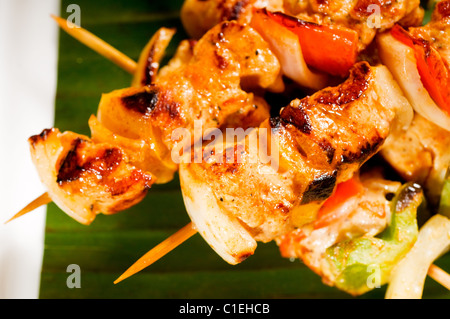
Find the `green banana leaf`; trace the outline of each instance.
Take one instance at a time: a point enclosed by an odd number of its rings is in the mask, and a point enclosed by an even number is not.
[[[113,283],[126,269],[145,253],[190,221],[184,207],[178,180],[176,177],[172,183],[153,187],[146,198],[139,204],[125,211],[112,216],[98,216],[91,226],[82,226],[66,215],[53,203],[48,206],[43,264],[41,278],[40,299],[67,299],[94,298],[99,299],[131,298],[135,299],[174,298],[299,298],[354,298],[335,288],[324,285],[319,277],[298,260],[292,261],[281,258],[275,243],[259,244],[255,254],[237,266],[228,265],[197,234],[160,260],[137,274],[117,284]],[[57,93],[56,100],[55,124],[61,131],[68,130],[90,135],[87,123],[90,115],[95,114],[102,93],[129,86],[132,76],[64,33],[60,32]],[[136,61],[142,49],[158,27],[177,27],[177,33],[167,51],[168,56],[174,53],[177,43],[186,37],[179,19],[182,0],[149,1],[137,0],[96,1],[80,0],[76,2],[81,7],[81,26],[100,37]],[[423,298],[450,298],[449,292],[431,279],[427,279]],[[80,288],[69,288],[67,282],[72,274],[71,264],[80,266]],[[358,298],[383,298],[387,287],[380,287]],[[450,256],[446,255],[436,262],[443,268],[450,269]],[[63,0],[61,4],[61,17],[66,18],[71,14],[66,11],[71,1]]]

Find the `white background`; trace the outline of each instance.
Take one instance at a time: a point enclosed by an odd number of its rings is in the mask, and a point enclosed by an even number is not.
[[[44,239],[45,206],[4,226],[4,222],[35,198],[46,191],[41,184],[30,158],[27,140],[31,135],[39,134],[43,129],[53,126],[57,63],[57,43],[58,29],[55,22],[50,18],[50,14],[59,15],[59,0],[0,0],[0,205],[0,298],[29,299],[38,298]]]

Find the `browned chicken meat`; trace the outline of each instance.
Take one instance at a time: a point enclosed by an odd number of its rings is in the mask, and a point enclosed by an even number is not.
[[[448,168],[450,163],[450,132],[439,127],[416,113],[411,125],[405,133],[396,137],[381,150],[381,154],[394,169],[407,181],[413,181],[422,184],[427,193],[427,197],[434,206],[438,204],[446,174]]]
[[[174,58],[162,69],[150,85],[138,88],[127,88],[103,95],[99,108],[98,119],[106,128],[124,137],[148,139],[160,141],[161,147],[171,150],[177,143],[172,134],[177,128],[184,128],[193,133],[195,121],[199,121],[202,129],[232,127],[249,127],[256,126],[269,115],[269,107],[263,99],[249,92],[260,89],[279,90],[283,88],[280,72],[280,64],[262,37],[251,28],[234,22],[224,22],[211,30],[194,45],[188,41],[183,42]]]
[[[154,182],[153,176],[149,172],[144,172],[130,164],[126,153],[120,148],[114,145],[103,143],[94,143],[88,137],[69,132],[61,133],[56,129],[43,130],[40,135],[32,136],[29,140],[32,159],[39,173],[42,182],[46,185],[50,198],[71,217],[83,224],[90,224],[99,213],[112,214],[125,209],[141,201]]]

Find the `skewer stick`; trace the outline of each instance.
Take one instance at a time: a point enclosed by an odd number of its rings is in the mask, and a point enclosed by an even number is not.
[[[185,226],[149,251],[124,272],[113,284],[116,284],[144,269],[163,257],[182,243],[197,233],[191,221],[190,223]],[[428,276],[429,276],[444,287],[450,290],[450,275],[439,267],[433,264],[429,267]]]
[[[156,246],[139,259],[118,278],[113,282],[116,284],[140,271],[149,266],[161,258],[191,237],[198,232],[194,227],[192,222],[191,222],[185,226]]]
[[[113,62],[131,74],[135,73],[137,67],[137,63],[133,60],[107,43],[90,32],[62,18],[52,15],[50,16],[57,22],[60,27],[70,35],[79,41],[95,51]]]
[[[449,290],[450,290],[450,275],[439,267],[433,264],[432,264],[429,269],[428,271],[428,275],[437,282]]]
[[[44,193],[26,206],[21,210],[8,220],[4,223],[6,224],[15,219],[26,214],[26,213],[30,212],[39,207],[48,204],[52,201],[48,193]]]

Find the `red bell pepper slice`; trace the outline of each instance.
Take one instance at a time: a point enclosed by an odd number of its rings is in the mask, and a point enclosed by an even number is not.
[[[316,23],[304,21],[280,12],[270,12],[266,10],[267,15],[280,24],[287,28],[298,36],[304,57],[306,63],[312,67],[332,75],[346,76],[349,70],[356,62],[358,51],[358,32],[344,27],[314,24]]]
[[[414,37],[407,31],[397,24],[390,31],[393,37],[414,50],[414,55],[417,62],[417,68],[423,84],[432,98],[441,109],[450,115],[450,72],[445,62],[437,50],[431,46],[429,42],[423,39]]]
[[[343,203],[350,198],[359,194],[363,191],[363,187],[360,181],[355,177],[354,177],[346,181],[338,184],[335,191],[333,195],[328,198],[324,203],[317,214],[317,218],[314,224],[314,228],[320,228],[328,225],[334,221],[340,218],[339,213],[340,211],[336,209]]]

